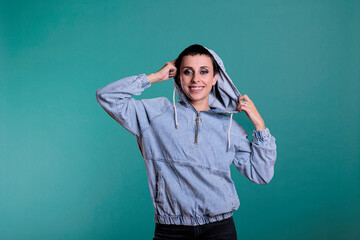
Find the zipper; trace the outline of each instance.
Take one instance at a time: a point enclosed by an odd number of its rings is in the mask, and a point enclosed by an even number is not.
[[[200,117],[200,112],[203,112],[201,111],[198,112],[189,102],[189,104],[194,111],[195,113],[196,111],[197,116],[195,120],[196,124],[195,131],[195,138],[194,145],[198,146],[198,134],[199,124],[201,123],[202,119]],[[233,113],[230,111],[226,112],[224,113]],[[216,112],[210,112],[211,113],[215,113],[216,115]],[[204,112],[208,112],[210,111],[202,111]]]
[[[197,141],[198,135],[198,126],[201,121],[200,114],[200,112],[199,112],[189,103],[190,106],[194,111],[197,115],[196,119],[195,120],[196,124],[195,131],[195,138],[194,145],[197,145],[198,139]]]
[[[197,116],[195,122],[196,122],[195,135],[195,143],[193,144],[197,145],[198,137],[198,126],[201,121],[200,114],[200,112],[197,112]]]
[[[195,131],[195,138],[194,145],[198,145],[198,134],[199,124],[201,123],[202,119],[200,117],[200,112],[201,112],[203,111],[200,111],[198,112],[189,102],[189,104],[194,111],[196,112],[197,116],[195,120],[196,124]],[[207,112],[208,111],[204,111],[203,112]]]

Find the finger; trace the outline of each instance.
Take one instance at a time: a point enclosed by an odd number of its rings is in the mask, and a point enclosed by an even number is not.
[[[241,106],[240,110],[238,111],[240,112],[244,111],[247,112],[251,109],[250,108],[246,106]]]
[[[169,75],[170,77],[174,77],[176,75],[176,71],[177,72],[175,67],[171,68],[169,71]]]
[[[169,77],[173,77],[177,75],[172,73],[171,73],[170,72]]]
[[[238,98],[243,100],[244,99],[248,101],[251,101],[247,94],[244,94],[242,95]]]
[[[238,105],[241,106],[245,106],[250,103],[240,100]]]
[[[238,112],[239,111],[241,110],[246,106],[244,104],[240,103],[237,107]]]
[[[245,100],[249,102],[251,102],[251,99],[247,96],[249,95],[244,94],[246,95],[243,95]]]
[[[176,58],[170,63],[175,64],[177,58]]]
[[[169,73],[174,74],[176,74],[176,69],[177,71],[176,67],[171,67],[170,66]]]

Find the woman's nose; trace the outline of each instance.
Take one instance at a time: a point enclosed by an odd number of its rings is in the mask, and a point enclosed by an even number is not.
[[[191,81],[194,82],[198,82],[199,81],[198,77],[199,79],[198,74],[194,73]]]

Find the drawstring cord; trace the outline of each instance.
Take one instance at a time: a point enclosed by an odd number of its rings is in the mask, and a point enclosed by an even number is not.
[[[230,133],[232,121],[233,113],[231,113],[230,118],[230,122],[227,136],[228,138],[228,147],[227,152],[229,152],[230,148]]]
[[[175,116],[174,115],[175,119],[175,126],[177,130],[178,127],[177,114],[175,102],[175,97],[176,87],[174,87],[173,96],[173,104]]]

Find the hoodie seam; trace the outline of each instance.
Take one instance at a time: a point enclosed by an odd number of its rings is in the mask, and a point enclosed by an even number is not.
[[[183,162],[185,161],[171,159],[159,158],[152,157],[150,158],[146,158],[147,161],[158,161],[170,163],[174,163],[185,166],[194,166],[209,170],[212,172],[218,172],[224,174],[228,174],[228,171],[221,170],[216,168],[212,168],[205,165],[191,163]]]
[[[129,131],[131,133],[137,138],[141,137],[140,136],[140,134],[138,133],[129,126],[126,121],[123,121],[123,127]],[[121,116],[123,115],[119,113],[119,103],[117,103],[121,100],[119,99],[115,99],[116,108],[116,112],[119,117],[120,118],[125,119]]]
[[[153,121],[157,118],[161,116],[166,112],[167,112],[170,107],[171,109],[171,106],[167,105],[164,110],[165,111],[163,111],[156,115],[154,117],[149,119],[149,125],[141,131],[141,137],[149,128],[150,130]]]

